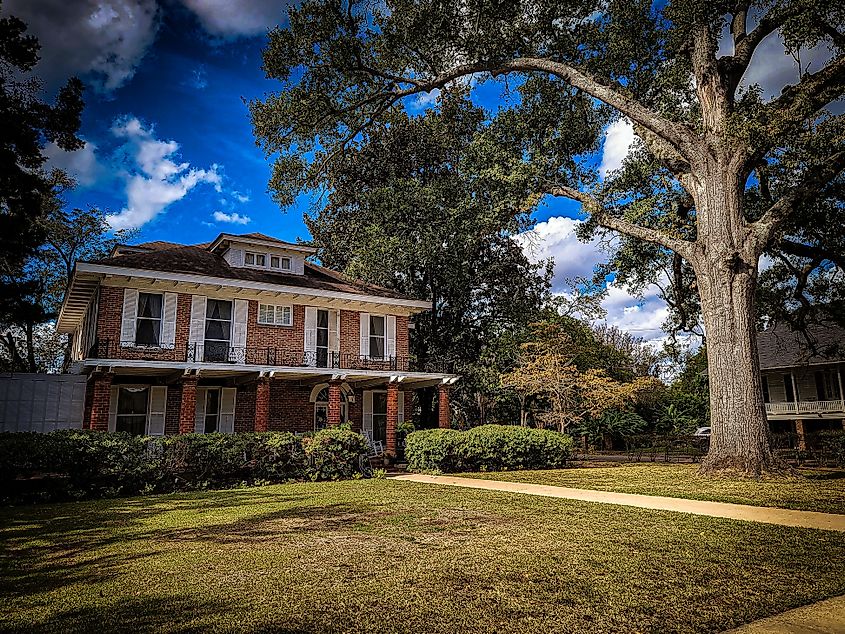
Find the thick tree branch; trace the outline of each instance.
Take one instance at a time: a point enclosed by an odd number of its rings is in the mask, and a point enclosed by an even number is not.
[[[660,245],[677,253],[688,259],[691,254],[692,243],[669,235],[659,230],[636,224],[617,216],[612,215],[593,197],[586,193],[567,186],[559,185],[548,188],[547,193],[559,197],[564,197],[581,202],[584,208],[596,221],[602,227],[614,230],[629,236]]]
[[[845,271],[845,256],[840,253],[834,252],[816,245],[809,245],[791,240],[787,239],[782,239],[778,244],[778,249],[786,254],[809,259],[820,262],[825,261],[829,261],[836,265]]]
[[[832,156],[823,164],[813,169],[808,169],[803,182],[792,188],[778,200],[764,213],[762,217],[751,225],[758,237],[758,248],[762,251],[800,202],[816,196],[824,186],[841,173],[845,168],[845,151],[840,151]]]

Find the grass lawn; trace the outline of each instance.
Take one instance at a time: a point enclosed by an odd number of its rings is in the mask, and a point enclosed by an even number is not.
[[[526,482],[547,485],[693,499],[834,513],[845,513],[845,470],[800,470],[801,478],[766,478],[759,480],[704,478],[697,475],[698,465],[675,464],[638,463],[605,467],[590,467],[559,470],[456,474],[462,476],[496,480]]]
[[[845,534],[774,526],[614,506],[386,480],[316,484],[292,484],[261,488],[0,509],[0,631],[193,631],[204,630],[308,632],[713,632],[845,592]]]

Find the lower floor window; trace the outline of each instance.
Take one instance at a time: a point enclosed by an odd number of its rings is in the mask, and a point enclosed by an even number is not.
[[[372,414],[373,422],[373,441],[379,441],[386,442],[387,400],[387,392],[373,392],[373,410]]]
[[[204,428],[205,433],[210,433],[218,431],[219,427],[220,403],[220,391],[217,389],[208,389],[206,392],[205,415]]]
[[[146,430],[149,396],[149,389],[145,387],[120,387],[118,393],[118,398],[115,429],[119,432],[125,432],[135,435],[144,435]]]

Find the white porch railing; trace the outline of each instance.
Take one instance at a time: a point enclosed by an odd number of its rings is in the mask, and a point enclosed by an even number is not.
[[[772,415],[787,414],[819,413],[840,412],[845,411],[842,400],[828,400],[824,401],[807,401],[791,402],[769,403],[765,404],[767,413]]]

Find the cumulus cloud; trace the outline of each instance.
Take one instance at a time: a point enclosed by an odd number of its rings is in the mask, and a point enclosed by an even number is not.
[[[587,244],[578,239],[575,232],[577,228],[583,221],[566,217],[558,216],[536,224],[533,228],[517,236],[517,240],[532,261],[537,262],[552,258],[554,262],[554,274],[551,288],[556,292],[564,292],[569,289],[566,280],[578,277],[591,277],[596,265],[606,261],[608,246],[595,239]]]
[[[126,180],[127,205],[118,213],[108,217],[111,226],[116,229],[136,228],[152,220],[173,203],[183,198],[198,185],[204,183],[213,185],[217,191],[221,191],[221,178],[216,164],[207,169],[192,168],[188,162],[175,161],[180,146],[175,140],[163,141],[155,138],[152,128],[147,128],[135,117],[118,120],[112,128],[112,133],[124,142],[122,153],[126,160],[123,175]]]
[[[88,187],[94,184],[106,170],[97,157],[97,146],[93,143],[86,141],[81,149],[69,152],[65,151],[52,142],[45,145],[44,154],[47,158],[46,167],[61,169],[74,178],[81,187]]]
[[[635,139],[635,135],[633,126],[629,120],[625,118],[621,118],[612,123],[606,130],[601,163],[599,170],[603,178],[609,173],[620,168],[625,158],[628,154]]]
[[[205,30],[211,34],[223,37],[230,37],[260,35],[286,20],[286,3],[278,0],[242,0],[236,3],[229,0],[181,0],[182,4],[193,12],[197,17]]]
[[[41,58],[36,70],[49,89],[59,87],[69,76],[79,75],[101,92],[111,92],[131,79],[138,65],[155,38],[159,23],[157,0],[38,0],[5,0],[2,13],[16,16],[23,20],[42,45]]]
[[[227,214],[221,211],[214,211],[213,217],[215,221],[219,222],[243,225],[248,224],[252,219],[248,216],[239,214],[235,212]]]

